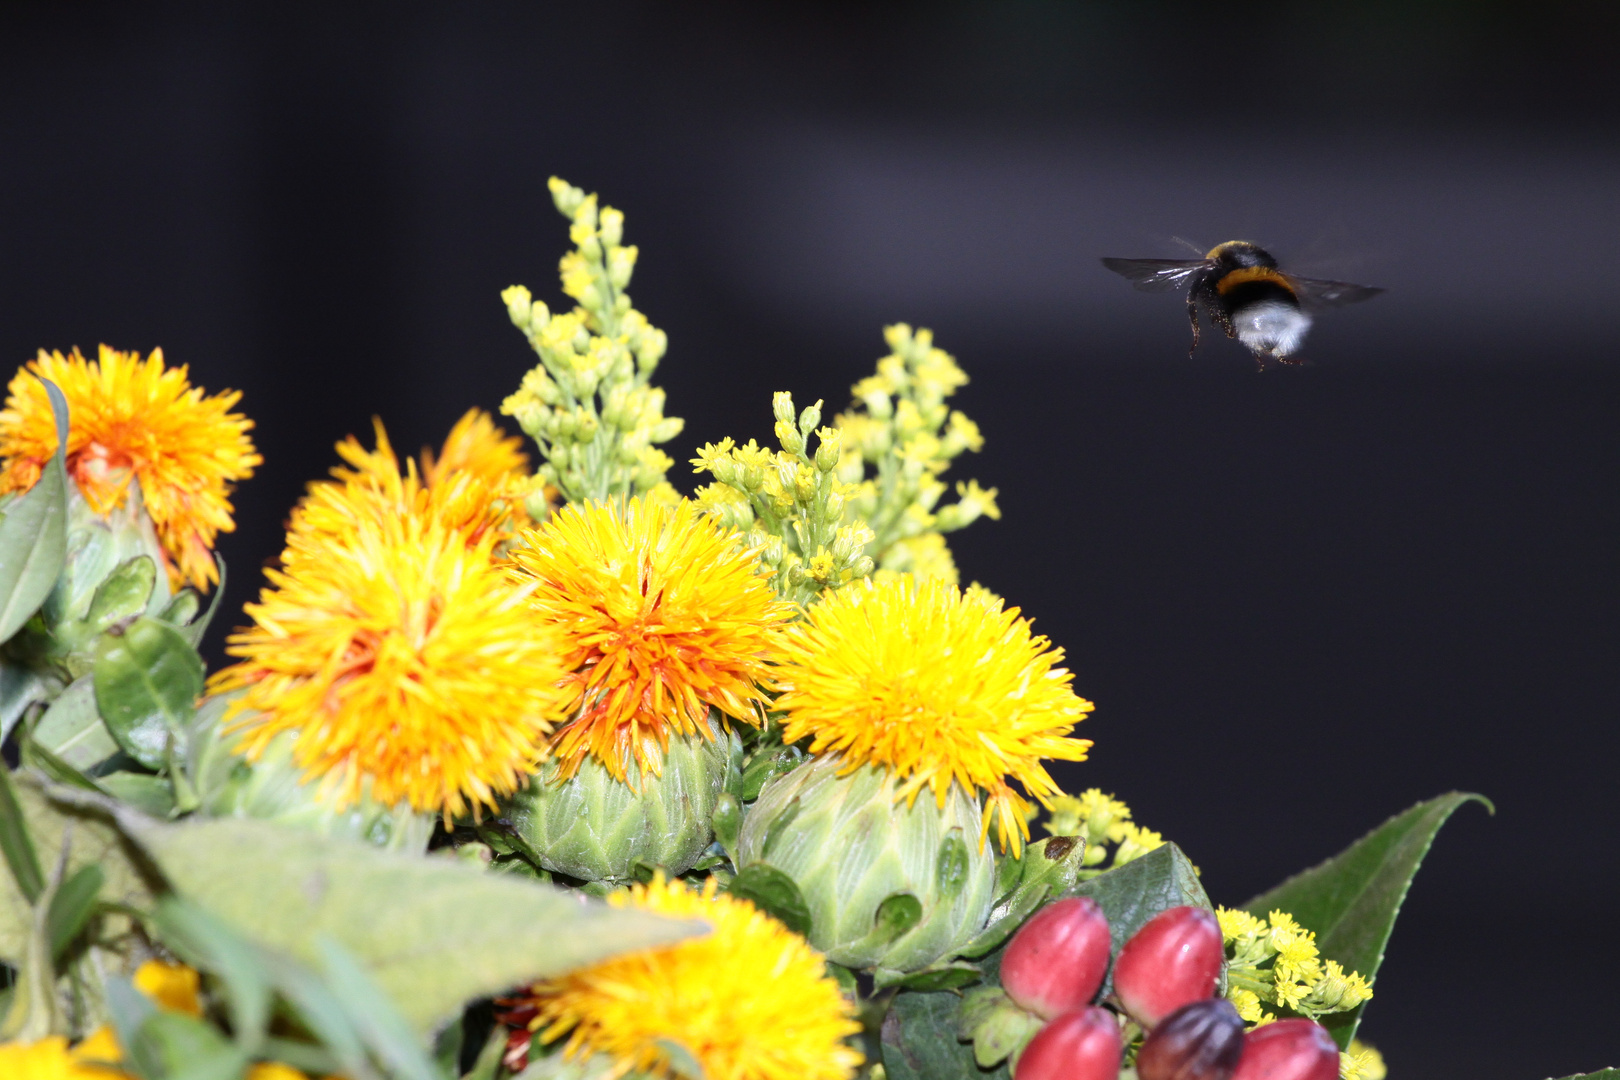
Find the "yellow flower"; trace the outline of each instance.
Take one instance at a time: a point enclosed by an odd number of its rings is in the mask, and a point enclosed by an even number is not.
[[[200,980],[198,972],[187,966],[152,959],[140,965],[133,978],[134,986],[164,1010],[182,1013],[194,1017],[201,1017],[203,1010],[199,994]]]
[[[1253,991],[1236,987],[1230,987],[1226,993],[1227,999],[1233,1003],[1241,1019],[1250,1024],[1258,1024],[1265,1015],[1259,998]]]
[[[211,549],[217,534],[234,530],[229,494],[235,482],[247,478],[262,461],[247,434],[253,422],[231,410],[241,393],[229,391],[208,397],[188,383],[187,367],[165,369],[162,351],[156,348],[143,362],[137,352],[121,353],[102,345],[98,361],[86,361],[76,349],[68,356],[43,351],[11,380],[5,408],[0,414],[0,492],[31,489],[57,446],[56,429],[45,387],[29,371],[58,384],[71,412],[66,460],[69,472],[92,509],[102,515],[123,504],[132,481],[138,481],[143,500],[170,563],[166,568],[175,587],[187,582],[204,591],[218,579]]]
[[[294,514],[295,532],[300,523],[317,532],[344,533],[353,519],[408,513],[439,519],[450,528],[464,531],[469,543],[480,539],[487,530],[495,532],[498,544],[507,541],[517,527],[531,523],[522,503],[530,484],[519,438],[506,435],[485,412],[470,409],[453,428],[438,456],[424,448],[420,463],[407,459],[404,470],[379,420],[373,419],[376,449],[367,452],[352,435],[335,446],[346,465],[331,470],[335,480],[315,482]]]
[[[244,1080],[308,1080],[306,1074],[299,1070],[283,1063],[277,1062],[260,1062],[250,1066]]]
[[[622,781],[632,756],[641,770],[657,772],[670,734],[709,733],[708,708],[756,725],[771,661],[778,657],[778,627],[793,615],[792,605],[779,601],[757,569],[757,554],[747,550],[685,499],[672,508],[649,497],[611,505],[569,505],[540,528],[523,531],[509,553],[515,579],[533,590],[531,602],[540,619],[561,633],[571,720],[555,737],[553,751],[560,760],[559,777],[571,776],[588,753]]]
[[[1377,1048],[1353,1038],[1347,1052],[1341,1053],[1340,1058],[1342,1080],[1384,1080],[1387,1075],[1387,1068]]]
[[[1225,943],[1231,943],[1245,936],[1258,935],[1266,930],[1266,920],[1258,918],[1243,910],[1217,907],[1216,913]]]
[[[676,1043],[694,1058],[709,1080],[841,1080],[852,1076],[862,1056],[842,1041],[859,1031],[853,1008],[826,973],[825,961],[805,941],[743,899],[716,894],[716,880],[710,877],[699,892],[658,875],[651,883],[609,896],[609,904],[673,917],[703,919],[713,927],[712,934],[668,947],[627,954],[530,988],[538,1014],[530,1025],[546,1042],[567,1034],[569,1056],[609,1055],[617,1064],[616,1076],[635,1070],[660,1078],[673,1076],[667,1043]]]
[[[986,833],[994,816],[1002,848],[1017,851],[1028,836],[1027,802],[1008,782],[1015,779],[1028,795],[1044,803],[1060,792],[1039,759],[1084,760],[1092,742],[1067,735],[1094,706],[1072,693],[1070,672],[1057,666],[1064,654],[1031,632],[1029,621],[981,588],[963,592],[943,582],[904,577],[882,582],[857,582],[825,599],[787,632],[787,660],[775,677],[784,691],[774,707],[787,713],[783,738],[791,743],[812,735],[812,753],[841,753],[847,773],[869,763],[888,769],[901,780],[896,793],[913,801],[924,787],[930,788],[942,808],[952,782],[987,795]]]
[[[49,1036],[31,1043],[11,1042],[0,1044],[0,1076],[7,1080],[130,1080],[127,1073],[115,1068],[94,1063],[103,1059],[100,1055],[104,1048],[99,1042],[92,1046],[90,1038],[71,1050],[63,1036]],[[81,1053],[88,1045],[94,1053]]]
[[[366,792],[385,805],[405,800],[417,811],[440,811],[447,818],[494,804],[498,796],[515,790],[545,755],[545,741],[562,703],[557,641],[533,616],[526,596],[491,557],[497,534],[487,529],[479,540],[439,517],[389,503],[358,477],[345,484],[318,484],[292,521],[282,569],[266,571],[271,583],[245,610],[256,624],[231,636],[227,652],[243,659],[210,679],[214,693],[246,688],[230,712],[247,736],[248,755],[257,756],[282,731],[297,731],[294,759],[342,808]]]

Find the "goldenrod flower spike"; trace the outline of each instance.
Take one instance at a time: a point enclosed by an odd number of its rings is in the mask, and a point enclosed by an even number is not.
[[[569,505],[541,527],[523,532],[509,553],[515,580],[529,589],[537,618],[560,634],[571,720],[554,741],[562,780],[591,754],[622,782],[629,761],[656,774],[661,757],[648,749],[666,746],[671,734],[710,733],[705,720],[711,707],[733,718],[757,725],[778,648],[778,628],[791,618],[795,608],[777,598],[757,569],[757,558],[685,500],[673,508],[650,499],[635,499],[623,504]]]
[[[1094,706],[1073,693],[1061,650],[1031,632],[1029,621],[982,589],[963,591],[941,581],[900,577],[880,582],[861,581],[826,597],[786,633],[786,660],[775,676],[783,690],[774,707],[785,712],[784,742],[812,737],[811,753],[842,755],[847,773],[869,764],[889,770],[900,781],[899,794],[911,800],[928,788],[942,808],[952,783],[986,796],[985,831],[994,818],[1001,847],[1017,852],[1028,835],[1027,803],[1010,782],[1044,803],[1060,791],[1040,759],[1083,761],[1092,742],[1068,734]]]
[[[346,482],[317,484],[292,519],[282,569],[267,571],[271,586],[244,609],[256,625],[230,636],[228,652],[242,660],[211,678],[211,691],[246,690],[231,712],[255,756],[281,731],[298,732],[293,758],[342,808],[366,793],[384,805],[405,801],[414,809],[451,817],[489,806],[521,785],[545,755],[546,739],[563,703],[557,642],[534,617],[525,594],[494,561],[495,529],[475,532],[420,493],[401,502],[393,498],[394,477],[358,469]]]
[[[71,414],[66,465],[80,492],[95,512],[104,515],[124,503],[132,481],[136,481],[167,558],[170,581],[176,587],[188,583],[204,591],[218,580],[212,549],[218,533],[234,530],[229,496],[235,482],[248,478],[262,461],[247,433],[254,423],[232,409],[242,395],[234,390],[211,396],[189,384],[187,367],[166,368],[160,348],[142,360],[136,352],[122,353],[102,345],[98,361],[88,361],[75,349],[70,355],[43,351],[10,381],[5,409],[0,412],[0,492],[30,489],[56,448],[56,430],[47,392],[37,376],[53,381],[62,389]]]
[[[717,893],[717,880],[708,878],[699,892],[659,874],[651,883],[611,894],[608,904],[676,918],[705,919],[714,932],[667,947],[628,954],[532,987],[526,997],[539,1011],[531,1026],[546,1042],[567,1036],[565,1051],[571,1058],[603,1054],[616,1061],[615,1077],[634,1071],[656,1078],[674,1077],[668,1044],[677,1044],[693,1057],[709,1080],[847,1080],[863,1058],[844,1041],[860,1030],[853,1007],[826,972],[825,960],[803,940],[745,900]]]

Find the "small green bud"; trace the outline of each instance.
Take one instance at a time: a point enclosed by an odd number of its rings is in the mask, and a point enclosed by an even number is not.
[[[805,408],[799,416],[799,429],[801,436],[807,438],[810,432],[820,425],[822,413],[821,408],[823,402],[819,400],[811,406]]]
[[[612,207],[605,207],[600,211],[599,234],[603,243],[611,248],[616,247],[621,243],[623,231],[624,217],[622,212]]]
[[[777,420],[774,426],[775,433],[782,448],[790,454],[797,455],[803,453],[805,446],[805,441],[791,421]]]
[[[501,292],[501,298],[507,305],[509,317],[514,326],[526,331],[529,327],[533,304],[532,295],[526,287],[521,285],[513,285]]]
[[[842,430],[835,428],[827,427],[819,429],[817,436],[819,441],[815,459],[816,468],[824,473],[833,471],[839,463],[841,455]]]
[[[665,417],[658,420],[649,437],[649,441],[656,444],[668,441],[680,433],[684,428],[684,419],[677,417]]]
[[[791,393],[787,391],[778,391],[773,396],[773,415],[778,422],[793,426],[795,415],[795,408]]]

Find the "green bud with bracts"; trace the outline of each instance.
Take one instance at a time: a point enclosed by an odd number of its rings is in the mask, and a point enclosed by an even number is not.
[[[982,817],[978,800],[953,784],[943,808],[925,788],[908,807],[889,772],[868,765],[840,778],[841,759],[821,756],[767,784],[745,818],[739,844],[739,877],[732,891],[797,892],[807,916],[809,941],[837,964],[892,973],[914,972],[957,953],[983,930],[995,899],[996,867],[990,845],[981,843]]]
[[[616,779],[592,757],[586,757],[573,777],[557,782],[557,762],[548,762],[526,788],[511,797],[503,810],[524,850],[547,870],[585,881],[619,884],[635,879],[638,866],[661,868],[672,877],[694,867],[714,841],[713,817],[720,797],[740,774],[741,743],[710,714],[710,735],[672,736],[662,755],[661,769],[641,771],[631,759],[625,782]]]

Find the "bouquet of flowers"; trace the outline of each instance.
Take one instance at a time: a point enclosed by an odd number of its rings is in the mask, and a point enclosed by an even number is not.
[[[1447,794],[1399,813],[1342,853],[1241,904],[1213,906],[1189,857],[1100,787],[1064,793],[1042,762],[1085,760],[1090,742],[1072,734],[1090,711],[1055,647],[991,590],[960,586],[945,535],[998,512],[995,490],[941,477],[981,434],[948,400],[967,378],[926,329],[887,327],[888,352],[838,415],[775,395],[775,448],[725,439],[694,453],[705,486],[677,495],[664,449],[682,430],[653,381],[667,342],[626,293],[637,258],[618,211],[553,178],[572,246],[559,267],[570,309],[554,311],[520,285],[503,292],[507,313],[539,359],[502,406],[533,446],[471,410],[435,452],[401,458],[378,422],[369,446],[351,436],[289,517],[284,552],[227,648],[234,663],[209,675],[196,646],[217,613],[226,573],[212,545],[232,525],[230,493],[260,462],[235,393],[208,395],[161,355],[42,353],[13,378],[0,420],[0,850],[0,1077],[13,1078],[528,1080],[968,1080],[972,1079],[1380,1080],[1385,1066],[1357,1034],[1400,903],[1438,828],[1473,794]]]

